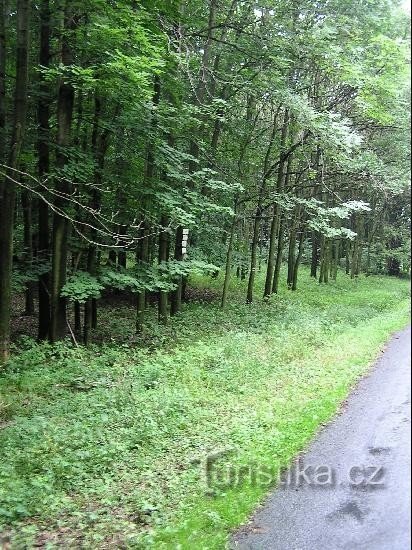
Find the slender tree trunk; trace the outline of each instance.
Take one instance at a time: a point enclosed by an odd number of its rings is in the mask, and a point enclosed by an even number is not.
[[[256,274],[257,262],[257,256],[259,239],[260,231],[260,225],[262,213],[262,208],[261,203],[257,208],[254,221],[253,232],[251,247],[251,253],[250,268],[248,284],[246,303],[253,303],[253,294],[255,278]]]
[[[148,228],[147,223],[143,221],[141,232],[141,241],[139,249],[139,262],[142,266],[146,266],[148,262],[149,258],[149,247]],[[137,295],[137,301],[136,324],[136,332],[140,334],[143,330],[144,317],[146,305],[146,290],[142,289]]]
[[[0,189],[0,364],[5,362],[9,357],[10,337],[11,285],[13,253],[13,230],[16,193],[16,186],[10,178],[17,178],[14,169],[18,168],[25,127],[27,104],[28,64],[30,5],[30,0],[17,0],[17,34],[16,79],[14,101],[14,111],[12,133],[8,161],[8,166],[5,179]]]
[[[270,157],[276,135],[277,127],[277,121],[278,111],[274,117],[271,137],[267,148],[263,166],[263,170],[262,179],[259,188],[258,202],[253,223],[253,227],[251,248],[250,267],[246,303],[252,303],[253,299],[253,294],[257,265],[257,255],[260,235],[261,221],[263,210],[263,202],[266,190],[268,175],[268,171],[270,163]],[[247,117],[249,120],[250,116],[248,113]]]
[[[171,305],[170,310],[171,316],[173,316],[180,312],[181,308],[182,300],[182,289],[183,279],[182,275],[179,275],[176,282],[177,286],[175,290],[171,292]],[[179,261],[183,260],[182,246],[183,234],[183,229],[180,225],[176,230],[175,243],[175,252],[174,256],[175,260]]]
[[[141,232],[142,241],[140,247],[140,262],[143,266],[147,266],[151,260],[152,240],[150,236],[149,225],[147,221],[143,220]],[[141,333],[143,329],[145,310],[148,305],[149,294],[143,288],[137,295],[136,328],[136,333]],[[155,163],[154,144],[149,141],[147,149],[145,172],[145,181],[148,186],[152,186],[156,168]],[[161,92],[161,86],[159,78],[157,76],[154,81],[152,116],[151,124],[152,128],[156,128],[157,123],[156,114],[156,109],[160,102]]]
[[[366,264],[365,271],[366,276],[370,276],[371,272],[371,244],[369,241],[367,248]]]
[[[289,238],[288,263],[287,282],[287,286],[290,290],[293,284],[294,274],[295,261],[296,239],[296,229],[297,231],[296,223],[296,219],[292,219],[292,225]]]
[[[318,235],[316,231],[312,231],[311,243],[312,247],[311,262],[311,274],[310,272],[311,277],[316,278],[317,278],[317,272],[319,260],[319,246]]]
[[[357,265],[357,275],[359,276],[360,273],[362,273],[363,255],[363,250],[364,228],[364,220],[363,216],[360,216],[358,222],[358,238],[359,236],[358,244]]]
[[[51,315],[50,338],[52,343],[65,337],[67,330],[67,319],[66,314],[67,302],[66,298],[61,296],[61,290],[66,281],[69,231],[69,221],[65,216],[55,212],[53,218],[52,270],[51,283]],[[74,89],[71,83],[63,79],[59,87],[57,110],[57,135],[56,164],[59,170],[63,169],[67,162],[68,151],[70,144],[74,102]],[[67,0],[64,17],[64,31],[62,41],[62,64],[69,67],[72,63],[72,54],[69,41],[68,32],[75,29],[76,20],[70,8],[70,2]],[[59,176],[56,185],[56,189],[60,194],[69,195],[71,191],[71,183],[63,177]],[[63,198],[56,198],[56,206],[60,209],[67,208],[67,200]]]
[[[331,242],[329,238],[324,237],[324,241],[322,249],[322,256],[320,272],[320,280],[319,282],[327,284],[329,281],[329,272],[330,260],[331,246]]]
[[[25,190],[21,192],[21,197],[23,216],[24,242],[24,262],[27,270],[31,270],[33,266],[33,246],[32,223],[32,198],[29,191]],[[24,314],[28,316],[34,315],[35,310],[34,301],[34,282],[30,281],[26,283],[25,298],[25,310]]]
[[[299,242],[298,253],[295,260],[293,271],[293,278],[291,287],[292,291],[297,291],[298,271],[303,253],[304,243],[305,234],[303,229],[302,227],[299,238]]]
[[[86,346],[90,343],[90,334],[92,329],[93,323],[93,303],[92,299],[88,299],[85,303],[84,310],[84,320],[83,341]],[[87,260],[87,270],[93,277],[96,272],[96,251],[94,246],[90,245],[88,249]]]
[[[82,328],[81,321],[81,305],[78,301],[74,301],[74,328],[77,333],[80,333]]]
[[[107,129],[99,133],[99,127],[102,107],[101,100],[96,94],[94,102],[95,107],[92,137],[92,148],[94,159],[94,186],[92,190],[90,205],[94,211],[98,211],[101,206],[101,194],[100,190],[103,180],[103,173],[106,153],[108,146],[109,134]],[[84,333],[83,337],[85,346],[89,344],[91,330],[97,328],[97,299],[91,298],[85,302]],[[95,277],[97,272],[97,232],[96,228],[92,228],[90,234],[90,242],[88,247],[87,264],[87,269],[91,276]],[[115,109],[115,117],[118,112],[118,108]]]
[[[356,237],[353,246],[351,260],[350,276],[352,280],[353,279],[359,275],[359,270],[358,265],[359,259],[358,254],[359,256],[359,242],[358,237]]]
[[[274,205],[274,210],[271,223],[269,237],[269,245],[268,258],[266,278],[265,285],[264,293],[264,297],[269,297],[272,292],[273,281],[273,277],[275,269],[276,261],[276,251],[277,247],[276,242],[276,238],[279,232],[279,209],[277,205]]]
[[[280,274],[282,263],[283,256],[284,238],[285,227],[286,223],[285,217],[283,214],[281,217],[278,238],[277,251],[275,267],[272,285],[272,293],[277,294],[279,290]]]
[[[330,269],[330,278],[335,282],[337,278],[338,266],[340,250],[340,242],[337,240],[333,241],[332,242],[332,255]]]
[[[266,297],[270,296],[272,290],[274,273],[275,269],[276,237],[278,232],[279,222],[279,208],[277,204],[274,205],[273,217],[271,224],[269,250],[264,295]],[[280,194],[283,190],[286,177],[285,170],[286,160],[284,152],[288,138],[289,130],[289,112],[286,108],[284,115],[281,136],[279,165],[278,170],[276,191]],[[290,161],[287,162],[288,166],[287,170],[289,171],[290,167]]]
[[[37,110],[38,126],[38,139],[37,143],[38,159],[38,172],[40,181],[43,181],[49,172],[49,159],[50,107],[50,88],[49,83],[45,82],[44,77],[40,73],[40,91]],[[49,286],[50,274],[48,269],[39,275],[38,288],[38,340],[44,340],[48,338],[50,327],[50,299]],[[39,200],[38,205],[38,260],[43,263],[48,263],[50,258],[49,221],[49,209],[46,202]],[[47,68],[50,63],[50,11],[49,0],[42,0],[40,8],[40,44],[39,61],[40,65]]]
[[[234,215],[230,230],[228,247],[227,249],[226,262],[224,283],[223,288],[221,300],[221,308],[224,309],[226,304],[230,281],[230,277],[232,268],[233,246],[234,242],[235,231],[237,223],[236,206],[235,202]]]
[[[325,277],[325,266],[327,261],[326,258],[327,253],[326,251],[327,245],[327,241],[326,237],[323,235],[321,236],[320,249],[320,264],[319,283],[324,283],[326,282]]]
[[[168,221],[167,217],[163,215],[160,222],[161,230],[159,237],[159,263],[166,262],[168,261],[169,251],[169,236],[166,230],[168,225]],[[168,292],[160,290],[159,292],[158,311],[159,322],[163,324],[163,325],[167,325],[169,320],[168,317]]]
[[[346,275],[349,275],[350,273],[350,266],[351,246],[351,241],[347,240],[346,242],[345,249],[345,271]]]
[[[8,8],[6,0],[0,0],[0,163],[4,163],[6,150],[6,111],[7,113],[6,104],[6,23],[8,16],[7,12]]]
[[[294,230],[290,234],[289,239],[288,262],[287,281],[287,285],[288,289],[291,289],[293,284],[294,276],[295,260],[296,260],[295,256],[296,244],[296,234]]]

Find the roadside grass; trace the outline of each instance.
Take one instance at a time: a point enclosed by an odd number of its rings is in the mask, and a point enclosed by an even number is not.
[[[63,343],[53,347],[25,342],[0,377],[0,522],[4,537],[10,537],[11,548],[52,547],[80,548],[138,548],[225,549],[231,529],[243,523],[273,486],[279,473],[302,450],[319,428],[333,416],[358,378],[365,373],[390,334],[409,322],[409,282],[381,277],[362,277],[352,281],[341,274],[337,282],[321,287],[303,269],[299,291],[292,293],[283,288],[279,295],[264,303],[257,292],[257,303],[244,305],[244,284],[233,278],[230,303],[223,313],[217,301],[205,305],[201,301],[188,304],[170,327],[159,328],[150,316],[143,347],[130,340],[82,349]],[[133,308],[124,307],[105,311],[102,330],[109,335],[127,330],[125,326],[133,316]],[[225,484],[227,471],[247,472],[251,465],[254,472],[266,473],[263,480],[251,483],[246,475]],[[198,278],[192,282],[197,289],[220,290],[221,280]],[[213,465],[213,472],[206,472],[206,457],[227,450]]]

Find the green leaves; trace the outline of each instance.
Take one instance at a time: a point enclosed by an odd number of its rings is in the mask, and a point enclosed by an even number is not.
[[[215,265],[199,260],[186,260],[182,261],[170,261],[152,265],[139,265],[128,270],[101,269],[100,273],[96,276],[92,276],[88,272],[78,271],[69,277],[60,294],[72,301],[83,303],[89,299],[93,298],[97,299],[101,297],[101,292],[105,289],[125,290],[137,293],[143,290],[155,292],[160,291],[167,292],[176,289],[176,281],[178,277],[193,274],[199,275],[206,274],[211,274],[218,269]]]
[[[63,287],[61,293],[61,295],[68,298],[69,300],[83,303],[89,299],[93,298],[97,299],[101,297],[101,292],[104,288],[104,286],[97,278],[90,275],[88,272],[78,271],[71,276]]]

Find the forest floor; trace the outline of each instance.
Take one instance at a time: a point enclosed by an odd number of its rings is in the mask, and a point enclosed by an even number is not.
[[[230,303],[224,313],[219,308],[220,279],[197,279],[192,282],[192,300],[168,327],[158,327],[153,310],[141,342],[134,337],[134,308],[129,299],[107,299],[101,307],[97,344],[86,349],[65,343],[37,345],[27,338],[17,338],[15,356],[0,376],[0,532],[5,548],[57,547],[74,548],[176,548],[223,549],[233,529],[244,522],[275,484],[279,474],[309,442],[320,427],[334,415],[360,376],[364,375],[391,333],[404,327],[409,321],[409,281],[380,277],[362,277],[352,281],[340,273],[337,281],[321,287],[303,270],[299,290],[293,293],[282,287],[281,294],[264,303],[259,297],[253,305],[244,305],[244,283],[233,281]]]

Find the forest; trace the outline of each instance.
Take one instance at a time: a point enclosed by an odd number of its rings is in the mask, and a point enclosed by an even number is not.
[[[278,433],[291,433],[278,455],[279,468],[288,462],[332,412],[390,332],[406,323],[410,266],[410,16],[398,0],[0,0],[0,441],[9,457],[0,470],[0,523],[12,548],[91,547],[223,548],[228,530],[240,522],[262,495],[262,489],[235,488],[225,500],[229,518],[222,519],[222,494],[211,505],[205,496],[195,514],[196,474],[185,467],[191,453],[200,454],[231,438],[252,454],[267,436],[250,435],[254,421],[237,403],[247,403],[270,424],[265,386],[295,384],[296,394],[282,396],[286,416],[276,423]],[[303,382],[294,362],[310,361],[313,354],[325,355],[324,371],[309,365]],[[175,519],[190,508],[191,521]],[[157,485],[144,478],[164,475]],[[314,398],[314,409],[301,409]]]

